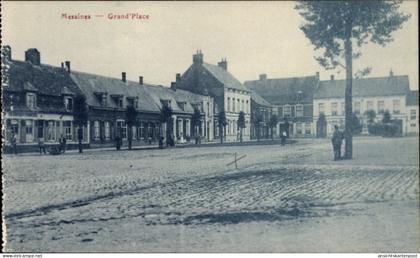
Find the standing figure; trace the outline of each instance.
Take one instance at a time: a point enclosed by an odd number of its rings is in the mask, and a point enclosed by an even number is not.
[[[63,135],[63,133],[60,138],[60,152],[65,153],[66,143],[66,139]]]
[[[44,153],[45,155],[46,153],[45,145],[44,140],[44,138],[40,137],[42,138],[39,138],[38,142],[40,154]]]
[[[334,161],[342,159],[341,158],[341,147],[343,139],[343,135],[340,131],[337,125],[335,125],[334,128],[334,132],[332,138],[332,142],[334,154]]]
[[[17,138],[16,134],[13,133],[12,135],[11,142],[13,153],[17,155],[18,154],[17,147]]]
[[[120,150],[121,146],[121,139],[119,135],[118,134],[115,138],[116,144],[116,149],[119,150]]]
[[[283,131],[281,135],[281,145],[285,145],[286,141],[287,135],[286,131]]]

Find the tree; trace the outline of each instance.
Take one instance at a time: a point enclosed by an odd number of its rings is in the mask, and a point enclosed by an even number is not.
[[[371,124],[373,123],[376,117],[376,112],[373,110],[367,110],[365,113],[366,116],[368,120],[368,123]]]
[[[220,139],[220,142],[223,143],[224,131],[226,130],[224,130],[227,123],[227,121],[225,111],[224,112],[223,110],[219,112],[218,117],[218,123]]]
[[[263,120],[263,118],[261,114],[259,113],[254,113],[253,120],[254,127],[256,132],[257,140],[258,141],[260,141],[260,129],[261,123]]]
[[[271,130],[271,135],[273,141],[274,138],[273,129],[277,126],[278,122],[278,118],[277,115],[272,115],[270,119],[269,123]]]
[[[320,113],[317,122],[317,137],[326,137],[326,117],[324,113]]]
[[[391,115],[389,111],[387,109],[383,114],[382,122],[383,124],[390,123],[392,122]]]
[[[86,126],[88,122],[88,107],[86,103],[86,99],[84,95],[75,95],[74,102],[73,111],[74,125],[78,127],[77,133],[79,153],[83,152],[82,142],[83,136],[83,126]]]
[[[352,135],[360,134],[362,131],[362,127],[363,127],[358,118],[356,114],[353,113],[350,120],[350,128]]]
[[[239,112],[239,113],[237,125],[238,125],[238,129],[240,130],[240,141],[242,144],[243,140],[243,130],[246,126],[245,121],[245,113],[242,111]]]
[[[137,115],[138,113],[134,106],[130,105],[128,105],[126,111],[125,115],[126,117],[126,122],[128,129],[128,147],[130,151],[132,148],[132,139],[133,137],[132,132],[133,134],[132,127],[135,126],[137,123]]]
[[[401,28],[403,23],[407,21],[411,16],[399,11],[401,0],[393,0],[357,1],[353,1],[301,1],[295,7],[306,22],[301,28],[305,35],[314,46],[314,50],[323,50],[322,55],[315,58],[321,65],[327,69],[334,69],[339,66],[346,70],[345,109],[345,151],[344,158],[348,159],[352,159],[352,137],[350,126],[352,111],[352,96],[353,60],[361,56],[360,50],[353,51],[353,47],[360,48],[369,42],[369,41],[384,46],[393,40],[391,33]],[[366,75],[371,69],[367,68],[357,74]],[[345,65],[341,60],[344,59]]]
[[[192,116],[191,122],[194,129],[194,135],[196,138],[196,145],[198,142],[198,137],[201,137],[198,132],[199,132],[199,127],[201,124],[201,113],[199,109],[198,108],[194,108],[194,112]]]
[[[163,105],[161,112],[161,119],[162,125],[165,125],[166,130],[166,137],[165,135],[167,146],[169,142],[168,141],[169,138],[172,134],[172,111],[171,107],[167,105]],[[163,129],[162,127],[162,131],[164,131]]]

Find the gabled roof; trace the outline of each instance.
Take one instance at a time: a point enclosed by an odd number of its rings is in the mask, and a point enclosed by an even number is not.
[[[70,77],[67,71],[60,67],[55,67],[48,65],[40,64],[42,65],[34,65],[28,62],[13,60],[10,63],[8,72],[9,74],[9,84],[7,90],[12,91],[37,91],[37,93],[42,94],[56,96],[60,96],[64,87],[67,87],[69,92],[76,93],[80,93],[80,92]]]
[[[141,85],[137,83],[129,81],[125,83],[118,79],[104,76],[78,72],[72,72],[71,77],[84,93],[85,94],[88,105],[95,106],[102,106],[96,95],[98,92],[107,93],[107,107],[118,108],[115,102],[111,100],[111,95],[115,95],[127,97],[138,97],[138,110],[150,112],[160,112],[160,107],[158,103],[153,100],[148,91],[146,85]]]
[[[352,92],[352,96],[355,97],[384,96],[405,95],[410,91],[409,86],[409,81],[408,76],[388,76],[386,77],[377,77],[358,79],[353,79]],[[318,89],[314,96],[315,99],[332,98],[343,98],[345,94],[346,80],[329,80],[327,81],[321,81]]]
[[[316,76],[307,76],[305,77],[296,77],[286,78],[270,79],[247,81],[246,80],[244,84],[264,99],[270,103],[274,105],[280,105],[298,103],[298,95],[301,91],[299,102],[312,102],[314,92],[319,82],[318,77]]]
[[[174,96],[171,89],[168,87],[164,87],[160,85],[158,86],[146,85],[145,89],[148,91],[149,95],[153,100],[155,103],[159,103],[159,107],[162,107],[161,100],[167,100],[171,102],[171,107],[173,112],[179,113],[183,113],[184,111],[178,106],[177,101]]]
[[[409,106],[418,106],[418,91],[411,91],[407,94],[406,101],[406,105]]]
[[[220,66],[206,63],[203,63],[202,66],[220,82],[226,87],[238,90],[246,91],[250,91],[230,73],[222,68]]]

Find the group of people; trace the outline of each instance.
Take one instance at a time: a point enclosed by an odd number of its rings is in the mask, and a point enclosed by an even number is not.
[[[62,134],[59,139],[59,144],[58,149],[54,146],[50,147],[49,153],[52,154],[56,155],[58,154],[65,153],[66,148],[66,144],[67,140],[66,139]],[[39,138],[38,143],[39,150],[40,154],[46,154],[46,149],[45,145],[44,138]]]

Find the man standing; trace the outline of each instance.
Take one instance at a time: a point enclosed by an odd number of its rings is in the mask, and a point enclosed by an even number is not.
[[[63,135],[63,133],[60,138],[60,151],[64,153],[65,153],[66,143],[66,139]]]
[[[40,137],[42,138],[39,138],[38,142],[40,154],[44,153],[45,155],[46,153],[45,145],[44,140],[44,138]]]
[[[334,128],[335,129],[332,138],[332,142],[334,154],[334,161],[342,159],[341,158],[341,148],[343,137],[343,136],[342,132],[340,132],[337,125],[335,125]]]
[[[18,154],[17,149],[17,138],[16,134],[13,133],[12,136],[11,143],[13,151],[13,153],[17,155]]]
[[[285,145],[286,141],[287,135],[286,131],[283,131],[280,137],[281,139],[281,145]]]

